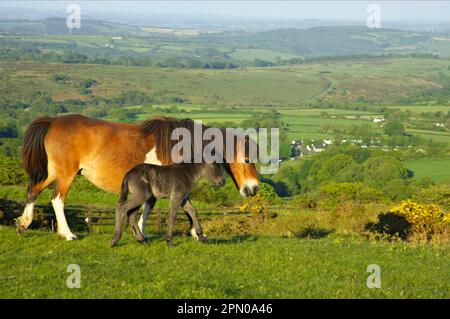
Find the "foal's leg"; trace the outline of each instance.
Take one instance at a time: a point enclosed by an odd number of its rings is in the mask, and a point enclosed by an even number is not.
[[[126,224],[127,220],[127,211],[125,206],[127,202],[127,201],[123,202],[120,202],[117,206],[115,214],[115,230],[113,238],[111,242],[111,247],[115,246],[120,240],[122,236],[122,232],[123,224]]]
[[[129,215],[129,221],[132,227],[133,232],[136,238],[139,243],[144,243],[146,238],[144,236],[141,232],[140,228],[139,228],[137,220],[137,216],[139,209],[139,207],[135,209],[131,211],[131,212]]]
[[[28,188],[27,199],[23,214],[18,221],[16,226],[16,230],[19,235],[23,233],[29,226],[32,223],[33,219],[34,208],[35,202],[40,193],[54,181],[54,177],[48,177],[46,180],[36,184],[30,184]]]
[[[144,203],[143,212],[140,218],[139,222],[139,226],[140,230],[143,235],[145,240],[147,239],[146,230],[146,225],[148,217],[154,207],[154,206],[156,202],[156,197],[152,197]]]
[[[173,246],[172,237],[173,239],[173,227],[175,223],[176,219],[177,212],[181,205],[183,201],[184,196],[176,195],[172,195],[170,199],[170,207],[168,224],[167,231],[167,235],[166,239],[167,243],[169,246]]]
[[[130,212],[130,223],[132,224],[135,235],[139,242],[143,242],[144,238],[141,233],[137,224],[136,219],[136,215],[139,208],[151,195],[144,189],[140,187],[135,187],[135,189],[138,189],[134,195],[126,201],[119,203],[116,212],[116,222],[115,233],[112,241],[110,246],[115,246],[121,238],[123,225],[127,220],[128,215]]]
[[[192,237],[198,241],[202,242],[203,243],[207,242],[206,236],[204,235],[201,227],[199,223],[197,215],[197,211],[190,201],[188,197],[183,204],[183,209],[187,216],[190,222],[191,229],[190,229]]]

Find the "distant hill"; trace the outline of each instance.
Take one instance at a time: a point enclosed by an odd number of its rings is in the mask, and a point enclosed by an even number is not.
[[[52,35],[62,35],[69,34],[69,30],[66,24],[66,20],[59,18],[48,18],[44,20],[6,20],[0,21],[0,32],[4,32],[18,34],[41,35],[47,34]],[[83,19],[81,22],[81,28],[76,28],[72,29],[72,34],[85,35],[114,35],[118,34],[122,35],[133,36],[143,35],[144,33],[140,31],[138,27],[112,22]]]
[[[430,53],[445,56],[450,56],[450,42],[445,42],[446,39],[450,41],[450,36],[442,34],[438,36],[431,33],[384,29],[369,29],[365,27],[353,26],[330,26],[328,27],[316,27],[304,30],[294,29],[279,29],[247,34],[231,34],[222,35],[222,40],[231,46],[268,49],[282,51],[307,57],[357,55],[364,54],[403,53]],[[439,44],[444,44],[441,48]]]
[[[44,20],[0,20],[0,49],[10,49],[19,48],[47,50],[54,52],[72,51],[89,56],[103,57],[105,56],[126,57],[132,56],[140,59],[153,59],[151,63],[176,67],[183,59],[199,59],[203,61],[218,61],[243,66],[266,66],[286,64],[296,64],[307,58],[336,57],[363,55],[399,54],[424,54],[450,58],[450,33],[444,31],[436,32],[423,32],[388,29],[370,29],[360,26],[347,26],[343,25],[316,27],[305,29],[278,29],[262,31],[223,31],[200,29],[183,29],[148,27],[142,27],[112,22],[83,19],[81,29],[72,29],[70,37],[65,18],[49,18]],[[198,60],[183,64],[188,65],[199,64]]]

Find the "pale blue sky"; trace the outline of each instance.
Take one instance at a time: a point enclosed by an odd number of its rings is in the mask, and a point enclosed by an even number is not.
[[[240,17],[303,19],[342,20],[365,20],[367,6],[371,3],[378,3],[381,7],[383,19],[391,21],[405,21],[450,22],[450,1],[80,1],[74,0],[72,1],[0,1],[0,7],[18,7],[51,10],[64,12],[68,3],[78,3],[85,14],[100,12],[104,14],[109,12],[117,14],[121,13],[129,15],[134,13],[143,14],[156,14],[161,13],[183,15],[216,15]]]

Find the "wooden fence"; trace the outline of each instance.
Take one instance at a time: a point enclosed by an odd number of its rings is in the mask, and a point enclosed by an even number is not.
[[[93,226],[114,225],[115,215],[115,210],[112,208],[103,208],[88,206],[78,206],[66,205],[65,210],[67,217],[76,217],[85,221],[89,228]],[[220,207],[216,208],[207,208],[197,209],[198,213],[198,217],[200,221],[210,220],[217,217],[239,215],[246,214],[241,212],[239,207]],[[155,208],[152,211],[148,219],[148,223],[152,223],[157,225],[158,230],[160,230],[162,225],[165,224],[168,214],[168,208]],[[54,212],[50,205],[37,205],[36,208],[41,208],[44,212],[41,214],[54,220]],[[279,212],[297,209],[295,207],[285,206],[268,206],[269,212]],[[177,219],[182,220],[187,218],[184,213],[179,213]]]

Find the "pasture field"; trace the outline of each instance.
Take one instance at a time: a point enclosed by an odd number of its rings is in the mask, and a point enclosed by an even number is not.
[[[425,130],[413,129],[408,129],[407,131],[415,135],[420,136],[426,139],[431,139],[436,141],[445,142],[449,142],[450,140],[450,133],[448,132],[431,131]]]
[[[227,55],[233,58],[238,59],[236,60],[252,61],[255,59],[259,59],[271,62],[275,62],[279,59],[286,59],[299,58],[300,56],[292,54],[263,49],[238,49]]]
[[[444,159],[440,160],[432,159],[420,159],[418,160],[412,160],[404,162],[406,168],[411,169],[414,173],[414,178],[419,180],[426,177],[431,179],[435,181],[444,182],[450,181],[450,159]]]
[[[208,244],[202,245],[187,237],[178,236],[174,237],[175,247],[168,248],[161,233],[158,237],[154,235],[146,246],[135,242],[130,233],[126,233],[119,246],[113,249],[108,246],[113,232],[107,226],[90,234],[82,234],[77,241],[67,242],[48,231],[30,230],[21,237],[17,236],[12,228],[0,226],[0,295],[4,298],[450,298],[450,271],[448,267],[449,246],[378,242],[350,235],[332,234],[320,239],[307,239],[253,235],[246,237],[210,236]],[[381,289],[369,289],[366,285],[368,264],[378,264],[381,268]],[[66,285],[68,264],[78,264],[81,270],[81,289],[69,289]]]

